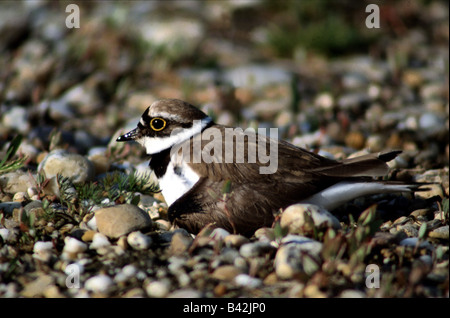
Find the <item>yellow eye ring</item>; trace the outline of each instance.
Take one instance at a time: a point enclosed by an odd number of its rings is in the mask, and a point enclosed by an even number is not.
[[[166,126],[166,120],[163,119],[158,117],[154,117],[156,118],[151,119],[150,123],[150,127],[155,131],[159,131],[163,130]]]

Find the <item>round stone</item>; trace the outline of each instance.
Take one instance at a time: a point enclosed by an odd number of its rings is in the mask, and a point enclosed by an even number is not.
[[[102,274],[95,276],[88,279],[85,283],[85,287],[86,289],[95,293],[106,294],[108,294],[111,290],[114,285],[113,281],[109,276]]]
[[[99,232],[111,238],[117,238],[123,235],[150,227],[152,224],[152,220],[146,212],[134,205],[128,204],[124,204],[100,209],[95,212],[95,221]]]
[[[127,241],[129,245],[133,248],[137,250],[143,250],[147,249],[151,246],[152,242],[152,240],[149,236],[145,235],[139,231],[135,231],[135,232],[130,233],[127,238]]]
[[[315,205],[311,204],[296,204],[292,205],[285,209],[281,215],[280,224],[283,228],[287,228],[290,233],[302,233],[302,229],[306,223],[307,214],[312,218],[314,225],[319,228],[325,228],[330,227],[334,229],[338,229],[341,227],[338,219],[329,212]]]
[[[92,163],[87,159],[85,157],[78,154],[69,153],[63,150],[55,150],[50,152],[38,166],[38,171],[44,171],[46,178],[51,178],[56,176],[59,174],[70,179],[75,184],[81,184],[92,179],[94,176],[94,168]]]

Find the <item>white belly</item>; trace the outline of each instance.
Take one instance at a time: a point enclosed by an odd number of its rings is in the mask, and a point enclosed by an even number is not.
[[[158,179],[160,188],[164,197],[166,201],[169,206],[188,191],[192,188],[199,179],[199,177],[188,165],[183,163],[182,166],[181,173],[175,173],[173,162],[169,162],[166,172],[164,176]]]

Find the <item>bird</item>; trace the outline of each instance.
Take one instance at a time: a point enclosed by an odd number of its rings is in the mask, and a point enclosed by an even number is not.
[[[212,118],[190,103],[177,99],[161,99],[152,103],[143,113],[136,128],[118,137],[117,142],[134,141],[143,146],[150,157],[149,168],[154,171],[164,198],[168,206],[168,217],[171,224],[196,234],[208,225],[222,228],[230,232],[250,237],[260,227],[271,227],[274,223],[276,212],[296,203],[311,203],[330,211],[358,197],[382,193],[412,192],[418,189],[417,183],[406,184],[398,181],[384,181],[377,178],[386,175],[389,169],[387,163],[400,154],[400,150],[372,153],[340,161],[328,158],[265,134],[217,124]]]

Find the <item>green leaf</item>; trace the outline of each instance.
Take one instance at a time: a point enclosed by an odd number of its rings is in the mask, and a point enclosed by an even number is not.
[[[376,211],[377,205],[375,204],[368,208],[362,213],[358,219],[358,223],[364,226],[368,225],[373,222],[376,218]]]
[[[421,226],[420,225],[419,233],[418,235],[419,239],[424,239],[426,236],[427,229],[427,225],[426,222],[423,222]]]

